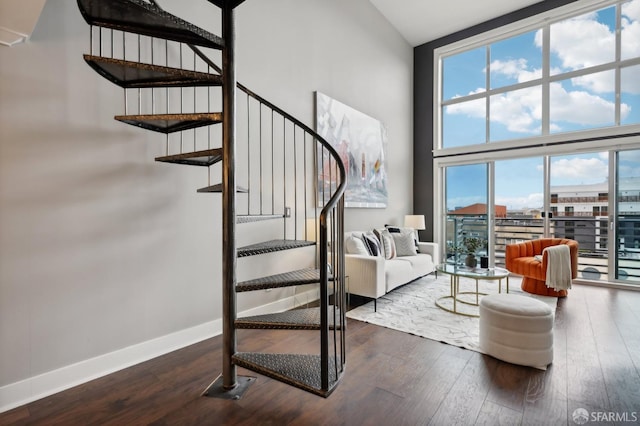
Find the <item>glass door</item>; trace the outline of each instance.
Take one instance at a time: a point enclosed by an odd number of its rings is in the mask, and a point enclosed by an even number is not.
[[[465,237],[476,237],[488,242],[487,246],[477,252],[477,257],[488,255],[490,266],[504,266],[504,251],[507,244],[547,237],[575,239],[579,243],[578,278],[596,281],[606,281],[640,285],[640,149],[635,149],[498,160],[475,164],[446,166],[444,176],[446,215],[445,237],[447,261],[462,263],[464,254],[463,243]]]
[[[465,238],[477,238],[486,242],[488,234],[488,203],[487,199],[488,189],[488,167],[486,163],[446,167],[445,175],[445,197],[446,219],[445,235],[446,243],[446,263],[462,263],[466,254],[463,243]],[[486,255],[486,243],[476,252],[477,257]]]
[[[579,277],[591,280],[609,280],[608,247],[609,228],[608,221],[609,199],[609,152],[595,152],[580,154],[554,156],[550,158],[550,185],[549,189],[550,225],[550,237],[574,239],[578,241],[580,250],[579,255]]]
[[[544,161],[543,157],[527,158],[496,161],[494,165],[494,183],[495,193],[494,197],[493,236],[494,260],[496,266],[505,267],[505,245],[540,238],[544,235],[544,219],[542,214],[544,206]]]
[[[616,195],[615,199],[616,209],[615,223],[617,237],[615,251],[615,279],[630,284],[640,284],[640,150],[631,150],[617,152],[616,171]]]

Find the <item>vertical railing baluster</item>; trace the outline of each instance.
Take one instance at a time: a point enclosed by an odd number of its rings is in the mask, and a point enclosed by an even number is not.
[[[259,158],[259,207],[260,205],[259,211],[261,216],[263,213],[263,153],[263,143],[262,132],[263,134],[262,125],[262,110],[263,106],[261,102],[259,104],[259,152],[258,150]],[[272,138],[273,140],[273,133]]]
[[[151,37],[150,49],[151,59],[151,64],[155,64],[154,59],[154,39],[155,38]],[[152,103],[152,114],[156,114],[155,105],[155,87],[151,87]]]
[[[274,155],[275,151],[274,134],[274,111],[272,108],[271,113],[271,214],[275,214],[275,176],[274,167],[275,159]],[[285,213],[283,210],[283,214]]]
[[[294,239],[297,240],[298,236],[297,223],[298,225],[298,215],[297,192],[298,183],[297,178],[297,148],[296,129],[297,125],[293,124],[293,156],[294,178],[294,203],[293,201],[294,209],[294,221],[293,219],[294,227]]]
[[[138,88],[137,92],[138,94],[138,114],[142,116],[142,97],[141,88]],[[141,36],[139,35],[137,36],[138,40],[138,62],[141,62]]]
[[[282,123],[283,145],[283,205],[283,211],[287,212],[286,211],[287,203],[287,193],[286,176],[287,170],[286,163],[287,165],[286,158],[286,145],[287,140],[286,135],[286,125],[285,118],[286,117],[282,116]],[[283,221],[284,235],[285,240],[287,236],[287,221],[285,220]]]
[[[251,146],[250,142],[251,138],[251,126],[250,103],[250,98],[247,94],[247,103],[246,101],[247,109],[247,141],[246,145],[247,149],[247,188],[248,192],[247,197],[247,214],[250,215],[251,213],[251,196],[252,192],[251,177]]]
[[[123,30],[122,35],[122,54],[123,60],[126,60],[126,34]],[[128,91],[125,87],[123,90],[124,94],[125,110],[124,114],[128,116]]]

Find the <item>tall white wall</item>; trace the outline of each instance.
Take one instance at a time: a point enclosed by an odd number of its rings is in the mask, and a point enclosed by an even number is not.
[[[0,411],[37,397],[139,361],[219,332],[221,311],[221,208],[219,196],[196,194],[195,189],[207,185],[205,170],[157,163],[152,158],[164,154],[164,137],[113,121],[113,116],[122,113],[123,91],[97,75],[81,59],[88,49],[88,27],[81,17],[74,0],[48,1],[29,43],[11,48],[0,48]],[[367,0],[247,0],[237,11],[237,80],[312,126],[314,121],[313,93],[317,90],[384,122],[388,129],[389,208],[385,209],[347,209],[346,229],[357,229],[399,222],[412,207],[412,49]],[[219,34],[219,12],[207,2],[160,0],[160,5]],[[275,304],[288,294],[280,292],[262,293],[243,302],[242,310],[258,309],[265,304]]]

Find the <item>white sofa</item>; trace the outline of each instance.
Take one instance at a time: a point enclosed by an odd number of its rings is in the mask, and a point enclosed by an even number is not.
[[[439,252],[438,243],[418,242],[418,253],[414,256],[403,256],[386,259],[382,256],[375,256],[345,253],[345,274],[348,278],[347,291],[351,294],[367,297],[375,300],[394,289],[435,271],[435,267],[439,262]],[[363,234],[360,230],[345,233],[345,239],[352,234]]]

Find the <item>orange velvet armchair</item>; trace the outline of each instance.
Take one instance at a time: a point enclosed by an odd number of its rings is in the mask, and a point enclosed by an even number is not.
[[[559,297],[564,297],[568,294],[566,290],[557,291],[552,288],[548,288],[545,283],[547,267],[547,255],[542,251],[547,247],[560,244],[564,244],[568,245],[570,250],[572,279],[577,278],[578,268],[578,242],[570,239],[556,238],[543,238],[535,240],[506,245],[506,268],[511,272],[523,276],[521,288],[525,291],[534,294]],[[542,262],[535,260],[535,255],[542,255]]]

